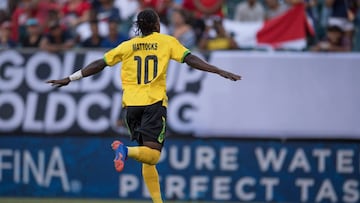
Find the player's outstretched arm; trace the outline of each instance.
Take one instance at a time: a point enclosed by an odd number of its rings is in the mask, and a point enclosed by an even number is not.
[[[196,69],[209,72],[218,74],[223,77],[229,79],[233,81],[241,80],[241,76],[218,68],[208,63],[196,56],[191,54],[189,54],[184,58],[184,62],[190,66]]]
[[[99,60],[94,61],[88,65],[84,68],[80,70],[79,70],[68,77],[62,79],[56,80],[50,80],[46,82],[52,84],[52,86],[60,87],[68,85],[71,81],[77,80],[83,78],[81,77],[85,77],[93,75],[103,70],[107,65],[103,59],[99,59]]]

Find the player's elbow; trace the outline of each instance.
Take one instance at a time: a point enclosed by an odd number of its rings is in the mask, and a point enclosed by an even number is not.
[[[107,65],[104,59],[99,59],[95,61],[96,65],[96,67],[97,67],[102,70],[103,69],[107,66]]]
[[[185,55],[184,62],[190,66],[191,66],[195,63],[196,59],[196,56],[190,53],[186,56]]]

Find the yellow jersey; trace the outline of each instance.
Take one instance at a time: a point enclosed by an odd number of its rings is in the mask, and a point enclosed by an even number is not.
[[[123,93],[123,106],[143,106],[153,104],[162,100],[163,106],[167,106],[166,83],[166,75],[168,64],[171,59],[183,63],[184,57],[191,52],[186,48],[174,37],[155,32],[143,37],[136,37],[122,43],[115,48],[105,53],[104,58],[106,64],[112,66],[122,61],[121,74]]]

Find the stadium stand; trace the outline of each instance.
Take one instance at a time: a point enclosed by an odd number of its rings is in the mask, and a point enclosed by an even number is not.
[[[359,27],[360,19],[359,0],[350,0],[345,4],[337,0],[308,0],[304,1],[298,0],[261,0],[257,1],[251,0],[208,1],[198,0],[194,1],[180,0],[78,0],[74,1],[62,0],[19,0],[13,1],[5,0],[0,3],[1,48],[18,47],[25,47],[29,45],[23,41],[31,35],[28,24],[30,19],[35,22],[44,37],[49,34],[51,25],[59,23],[62,29],[70,34],[77,47],[81,47],[92,34],[92,27],[96,21],[99,28],[99,39],[106,40],[109,34],[109,22],[114,21],[118,23],[119,35],[126,38],[133,35],[131,29],[133,17],[141,9],[151,7],[159,13],[163,26],[163,30],[169,30],[170,34],[174,34],[173,30],[175,26],[172,17],[173,12],[184,10],[190,14],[186,18],[197,38],[196,43],[194,47],[198,47],[204,31],[213,22],[214,17],[223,18],[223,22],[229,21],[241,33],[248,29],[240,19],[255,19],[264,23],[276,16],[282,15],[298,4],[303,3],[308,22],[315,32],[313,36],[309,31],[305,37],[307,41],[306,46],[296,50],[321,50],[311,48],[317,44],[328,40],[328,27],[335,27],[344,33],[341,40],[348,48],[340,50],[345,51],[360,51],[360,34]],[[249,46],[243,46],[240,41],[236,40],[236,33],[224,26],[227,32],[227,38],[234,38],[239,49],[249,48]],[[215,37],[217,32],[213,29],[210,33],[205,33],[209,37]],[[324,49],[320,51],[334,51],[335,49]],[[99,47],[105,43],[99,42]],[[251,21],[248,26],[253,26]]]

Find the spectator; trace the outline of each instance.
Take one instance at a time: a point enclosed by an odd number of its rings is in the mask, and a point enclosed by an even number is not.
[[[225,17],[222,11],[222,8],[225,2],[225,0],[184,0],[183,3],[183,8],[190,11],[194,12],[196,18],[207,18],[212,16],[216,16],[221,18]]]
[[[37,18],[38,20],[42,18],[39,16],[37,11],[35,2],[32,0],[21,0],[17,6],[11,17],[12,31],[12,37],[11,35],[12,40],[17,41],[24,36],[25,31],[26,27],[25,24],[28,18]]]
[[[96,8],[95,9],[97,16],[98,21],[102,21],[109,22],[111,18],[119,21],[121,19],[119,10],[115,7],[114,6],[114,0],[99,0],[100,6]]]
[[[305,1],[306,9],[306,13],[308,17],[308,19],[313,26],[316,34],[312,39],[316,40],[321,37],[324,31],[321,26],[321,22],[320,15],[318,8],[318,0],[303,0]]]
[[[144,9],[149,8],[151,8],[155,10],[155,11],[158,9],[156,9],[158,5],[159,0],[138,0],[139,7]]]
[[[176,5],[175,4],[173,1],[174,0],[157,0],[157,6],[155,9],[159,15],[160,21],[164,24],[168,26],[170,23],[172,12]]]
[[[39,47],[41,38],[42,37],[38,20],[34,18],[30,18],[32,19],[28,19],[26,23],[27,29],[27,33],[25,37],[21,40],[21,43],[23,47]]]
[[[12,14],[15,10],[17,6],[21,0],[7,0],[8,8],[7,6],[8,10],[7,9],[8,13],[8,14]]]
[[[288,6],[286,4],[282,3],[280,4],[278,0],[265,0],[265,2],[267,9],[265,13],[265,19],[268,20],[278,16],[282,14],[288,10]]]
[[[10,38],[11,30],[11,23],[8,21],[6,21],[2,23],[0,29],[0,48],[3,49],[16,47],[16,42],[14,41]]]
[[[203,50],[210,51],[217,50],[221,50],[234,49],[238,48],[237,44],[236,43],[232,37],[227,34],[223,26],[222,21],[221,19],[217,19],[213,20],[213,25],[209,26],[209,24],[205,30],[204,35],[200,41],[199,44],[199,48]],[[214,30],[215,32],[216,33],[212,34]]]
[[[310,49],[313,51],[322,51],[337,52],[341,52],[350,51],[351,49],[350,44],[345,40],[344,39],[344,32],[340,27],[336,26],[329,26],[327,30],[327,34],[326,32],[327,37],[325,40],[321,41],[313,47]]]
[[[82,42],[82,47],[86,47],[91,48],[89,47],[93,48],[100,47],[103,40],[99,33],[98,22],[97,20],[94,20],[90,21],[91,36]]]
[[[360,51],[360,0],[357,0],[357,4],[358,8],[357,6],[356,18],[355,23],[356,21],[356,25],[355,28],[356,26],[355,34],[356,32],[355,39],[355,45],[354,50],[356,51]]]
[[[191,14],[186,11],[182,9],[176,9],[172,12],[172,16],[171,20],[172,24],[171,30],[171,34],[176,38],[186,47],[190,49],[196,46],[196,37],[195,33],[190,24],[191,20],[190,15]]]
[[[134,15],[132,22],[135,22],[137,14],[147,8],[148,8],[147,5],[149,4],[146,4],[143,2],[148,0],[137,0],[139,4],[139,6],[136,15]],[[137,31],[138,31],[134,23],[130,29],[129,28],[128,36],[131,38],[136,36]],[[160,26],[161,28],[160,33],[165,34],[169,34],[169,31],[167,25],[163,24],[160,20]],[[140,32],[139,34],[141,34]]]
[[[133,0],[114,0],[114,7],[116,7],[119,11],[122,22],[126,21],[130,19],[135,15],[138,8],[139,7],[138,2],[139,1]]]
[[[344,32],[345,36],[345,40],[349,41],[350,45],[352,43],[352,39],[354,31],[354,25],[353,21],[355,17],[355,16],[352,9],[356,9],[355,8],[356,3],[355,0],[325,0],[325,5],[331,10],[331,14],[328,21],[328,26],[337,26],[341,28]]]
[[[61,8],[61,6],[54,0],[34,0],[38,3],[36,3],[36,7],[38,11],[38,15],[41,19],[42,20],[38,22],[42,29],[43,28],[45,27],[48,20],[49,14],[49,12],[54,11],[59,12]]]
[[[314,20],[312,21],[318,21],[319,19],[319,12],[317,8],[318,8],[318,0],[305,0],[306,8],[306,12],[308,16],[312,19]]]
[[[47,51],[52,52],[57,52],[67,50],[75,46],[75,42],[70,33],[66,30],[57,22],[52,22],[54,23],[50,25],[49,29],[49,33],[44,37],[42,39],[40,43],[40,48]]]
[[[21,0],[17,6],[11,17],[12,21],[12,39],[16,41],[23,38],[26,33],[26,23],[28,19],[32,18],[36,18],[38,21],[41,28],[42,29],[44,28],[47,20],[48,11],[53,9],[57,10],[58,8],[57,4],[54,3],[50,0],[41,0],[43,1],[35,0]]]
[[[95,0],[97,1],[93,1],[93,8],[91,12],[90,17],[91,21],[95,19],[97,19],[98,23],[99,31],[100,36],[105,37],[109,35],[109,21],[113,19],[113,20],[120,21],[121,19],[119,11],[114,5],[114,0]],[[79,30],[78,34],[80,35],[82,40],[84,40],[90,37],[91,35],[91,29],[89,24],[81,30]]]
[[[265,17],[265,11],[263,5],[255,0],[249,0],[239,3],[236,7],[234,19],[234,20],[244,22],[256,22],[263,21]]]
[[[62,16],[64,19],[67,26],[74,31],[75,31],[76,27],[82,23],[89,21],[90,17],[90,14],[91,4],[85,0],[68,0],[64,5],[62,8]]]
[[[118,26],[118,22],[120,21],[113,19],[111,19],[109,23],[109,35],[105,38],[103,39],[101,43],[101,47],[106,48],[113,48],[117,46],[122,42],[128,39],[128,38],[120,33],[119,34]]]
[[[4,10],[0,9],[0,23],[2,23],[8,19],[8,14],[6,10]]]
[[[126,32],[123,32],[129,34],[129,31],[133,25],[133,18],[137,13],[139,8],[139,4],[138,0],[114,0],[114,7],[118,9],[120,14],[121,20],[121,29],[122,29]]]
[[[44,26],[44,33],[49,33],[50,30],[49,29],[50,26],[56,24],[57,22],[61,22],[60,11],[56,9],[52,9],[48,11],[48,14],[46,18],[47,18]]]
[[[4,1],[0,1],[0,24],[4,22],[7,18],[9,14],[9,4],[8,0],[2,0]]]
[[[196,19],[193,22],[193,28],[196,34],[197,43],[199,43],[201,40],[205,30],[206,25],[212,25],[214,17],[215,18],[222,19],[224,16],[222,9],[226,1],[224,0],[183,0],[182,5],[184,9],[190,11]]]
[[[173,5],[173,0],[138,0],[139,6],[140,9],[141,7],[141,10],[145,8],[151,8],[157,12],[159,16],[160,20],[160,22],[167,26],[169,25],[169,21],[171,17],[170,18],[169,14],[172,9]]]

